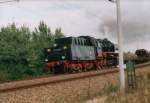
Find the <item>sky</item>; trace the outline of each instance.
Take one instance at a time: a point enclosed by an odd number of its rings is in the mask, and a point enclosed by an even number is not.
[[[19,26],[24,25],[29,26],[32,30],[38,25],[40,21],[44,21],[54,32],[55,28],[61,27],[63,32],[67,36],[74,36],[87,35],[92,36],[98,38],[103,38],[107,37],[108,38],[112,41],[116,43],[117,42],[116,23],[116,7],[115,3],[112,3],[107,0],[20,0],[20,2],[16,2],[10,3],[0,4],[0,27],[5,26],[14,22]],[[140,48],[144,48],[150,50],[150,15],[150,1],[148,0],[121,0],[122,27],[123,31],[124,43],[124,51],[133,51]],[[8,1],[6,0],[0,0],[1,1]]]

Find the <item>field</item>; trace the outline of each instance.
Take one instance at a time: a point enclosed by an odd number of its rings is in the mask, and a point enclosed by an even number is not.
[[[120,89],[116,86],[113,86],[111,85],[104,89],[103,88],[103,93],[97,96],[97,97],[87,101],[84,103],[150,103],[150,71],[148,66],[147,71],[141,72],[140,71],[137,75],[137,88],[135,89],[128,89],[127,87],[125,93],[122,94],[119,90]]]

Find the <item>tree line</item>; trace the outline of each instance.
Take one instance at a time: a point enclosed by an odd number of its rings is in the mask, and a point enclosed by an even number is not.
[[[40,22],[40,23],[32,32],[29,27],[24,26],[20,27],[16,27],[15,23],[12,24],[5,27],[1,27],[0,32],[0,81],[11,80],[13,80],[25,78],[32,76],[35,76],[44,75],[48,72],[44,71],[45,66],[44,59],[44,48],[52,46],[54,44],[54,40],[57,38],[65,37],[61,30],[61,28],[57,28],[54,33],[51,30],[44,22]]]

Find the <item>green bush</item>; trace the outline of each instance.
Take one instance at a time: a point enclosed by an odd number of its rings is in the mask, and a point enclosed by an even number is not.
[[[6,27],[2,27],[0,30],[0,81],[5,80],[12,80],[21,79],[25,78],[29,76],[37,76],[46,74],[46,71],[44,71],[45,64],[44,61],[44,48],[52,46],[54,42],[54,39],[63,37],[64,36],[60,28],[58,29],[56,29],[55,33],[52,33],[50,29],[44,22],[40,22],[39,26],[33,31],[29,31],[31,30],[27,27],[23,26],[19,28],[18,29],[14,23]]]

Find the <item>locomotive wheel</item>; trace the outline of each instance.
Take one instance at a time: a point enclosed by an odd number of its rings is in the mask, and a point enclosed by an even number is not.
[[[82,72],[82,68],[78,67],[70,69],[72,70],[72,73],[77,73]]]
[[[70,68],[69,67],[68,72],[69,74],[73,73],[72,69]]]
[[[94,64],[93,69],[93,70],[97,70],[97,68],[96,64]]]
[[[72,69],[73,73],[78,73],[79,71],[79,69],[73,69],[73,71]]]
[[[85,72],[87,71],[86,68],[82,68],[82,71]]]
[[[69,72],[70,74],[70,68],[64,68],[64,73],[68,74]]]
[[[53,69],[49,69],[51,70],[48,72],[53,73],[54,73],[54,68],[51,68]]]
[[[64,66],[62,65],[57,65],[54,70],[54,72],[53,70],[54,74],[60,74],[65,73]]]
[[[103,66],[98,63],[96,65],[96,70],[102,70],[103,68]]]

